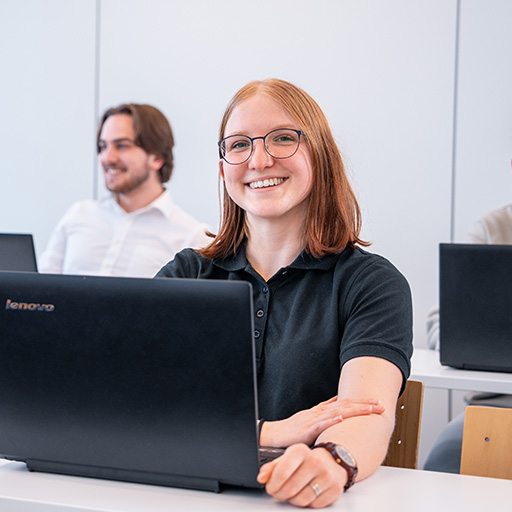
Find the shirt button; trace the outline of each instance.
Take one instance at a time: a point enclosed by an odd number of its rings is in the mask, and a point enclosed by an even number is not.
[[[264,286],[262,290],[264,294],[265,293],[268,293],[268,287],[266,286]]]
[[[260,337],[260,331],[256,330],[254,332],[254,338],[256,339]]]
[[[285,275],[289,272],[287,270],[283,270],[282,273],[282,275]]]
[[[258,313],[256,313],[258,318],[262,318],[264,315],[264,311],[261,309],[256,312]]]

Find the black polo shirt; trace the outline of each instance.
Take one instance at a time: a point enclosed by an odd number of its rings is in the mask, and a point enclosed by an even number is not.
[[[282,419],[336,395],[341,368],[345,362],[355,357],[374,356],[389,360],[401,370],[405,384],[410,372],[410,358],[412,354],[412,306],[409,285],[400,272],[386,259],[359,249],[346,249],[342,254],[333,254],[317,259],[302,253],[291,265],[281,269],[267,282],[250,266],[243,248],[235,257],[222,260],[204,258],[191,249],[185,249],[176,255],[175,259],[160,270],[157,277],[241,280],[250,282],[253,286],[255,339],[257,357],[259,408],[260,417],[270,420]]]

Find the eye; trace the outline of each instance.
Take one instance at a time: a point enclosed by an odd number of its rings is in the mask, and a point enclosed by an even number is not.
[[[226,140],[226,149],[229,153],[230,151],[235,152],[242,152],[250,148],[251,144],[250,140],[244,137],[238,138],[240,137],[236,137],[231,140]]]
[[[271,140],[273,144],[286,145],[292,144],[296,144],[298,140],[298,136],[295,132],[286,130],[288,131],[279,131],[274,133]]]

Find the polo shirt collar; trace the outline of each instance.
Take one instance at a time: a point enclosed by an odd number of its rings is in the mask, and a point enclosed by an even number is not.
[[[334,267],[339,258],[339,254],[335,253],[326,255],[321,258],[315,258],[304,251],[286,268],[291,268],[307,270],[324,270],[326,271]],[[238,253],[231,257],[223,259],[216,258],[213,260],[213,264],[227,271],[238,271],[246,269],[249,267],[252,268],[247,260],[245,243],[240,246]],[[346,249],[342,252],[346,253],[351,249]]]

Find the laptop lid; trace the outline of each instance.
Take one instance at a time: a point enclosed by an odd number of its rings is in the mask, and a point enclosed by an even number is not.
[[[512,372],[512,245],[452,244],[440,244],[440,359],[442,364],[465,369]]]
[[[33,238],[32,234],[24,234],[0,233],[0,271],[14,271],[37,272],[37,266]]]
[[[257,409],[251,285],[246,282],[169,279],[142,279],[10,273],[0,273],[0,361],[0,456],[26,462],[29,469],[183,487],[216,490],[223,484],[257,487],[258,453],[256,426]]]

